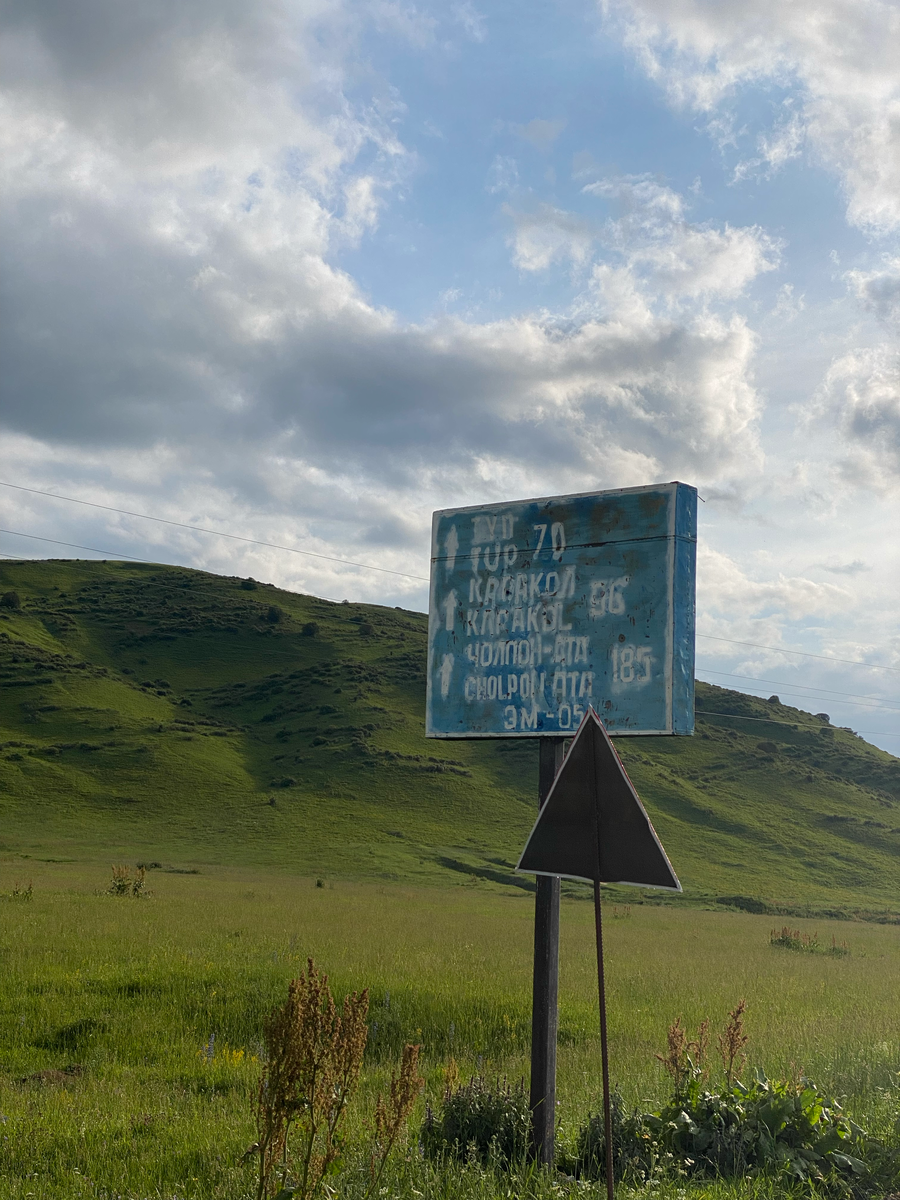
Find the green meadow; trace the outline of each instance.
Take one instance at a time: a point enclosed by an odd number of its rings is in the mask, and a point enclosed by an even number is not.
[[[422,734],[426,621],[419,613],[298,596],[255,582],[143,564],[51,562],[0,564],[0,595],[16,594],[0,608],[0,1199],[249,1200],[252,1190],[253,1097],[260,1077],[264,1020],[312,956],[337,994],[370,988],[369,1039],[360,1092],[349,1118],[347,1151],[334,1194],[363,1200],[375,1102],[406,1042],[421,1044],[426,1088],[383,1182],[385,1196],[450,1200],[599,1194],[596,1185],[525,1167],[499,1173],[473,1162],[435,1167],[418,1152],[418,1132],[427,1103],[438,1106],[448,1072],[519,1081],[528,1075],[534,885],[512,869],[534,819],[537,760],[534,744],[425,741]],[[786,1079],[804,1072],[872,1134],[896,1145],[900,1100],[900,762],[820,715],[699,684],[697,733],[692,739],[618,739],[618,747],[686,889],[679,898],[611,888],[605,901],[612,1075],[629,1105],[658,1106],[670,1085],[659,1060],[670,1024],[680,1015],[691,1032],[707,1017],[716,1032],[739,999],[746,999],[749,1066]],[[564,884],[559,1053],[559,1138],[564,1154],[600,1100],[592,909],[584,886]],[[689,1200],[787,1196],[791,1188],[771,1177],[698,1183],[672,1175],[619,1194]],[[147,866],[143,897],[109,895],[113,866]],[[785,923],[799,935],[799,949],[769,943]],[[820,954],[801,949],[815,935]]]
[[[148,872],[150,895],[135,899],[104,894],[109,872],[70,864],[39,864],[31,875],[33,898],[0,900],[0,1195],[4,1197],[151,1197],[238,1200],[251,1195],[251,1169],[239,1160],[255,1138],[250,1102],[260,1069],[262,1021],[310,956],[328,972],[335,994],[370,988],[370,1038],[361,1092],[351,1117],[349,1152],[338,1195],[362,1191],[373,1100],[406,1040],[421,1043],[427,1088],[387,1178],[391,1196],[506,1195],[510,1180],[472,1166],[433,1171],[416,1153],[416,1133],[427,1099],[437,1104],[451,1057],[462,1073],[518,1079],[528,1073],[532,904],[525,894],[498,895],[474,886],[445,888],[342,882],[319,888],[313,879],[221,868],[188,875],[158,869]],[[630,1103],[662,1100],[668,1084],[655,1054],[664,1049],[667,1027],[681,1014],[690,1029],[707,1016],[717,1028],[740,997],[747,1000],[750,1063],[776,1077],[807,1073],[868,1130],[887,1136],[898,1112],[900,933],[896,927],[863,922],[800,922],[801,929],[848,945],[846,957],[797,953],[770,945],[771,919],[761,915],[608,903],[606,917],[612,1077]],[[599,1107],[599,1060],[591,906],[576,899],[563,901],[560,1004],[559,1107],[561,1144],[571,1141],[588,1112]],[[519,1194],[550,1195],[551,1180],[542,1175],[518,1180]],[[733,1184],[689,1186],[690,1195],[750,1195]],[[784,1194],[763,1180],[758,1194]]]

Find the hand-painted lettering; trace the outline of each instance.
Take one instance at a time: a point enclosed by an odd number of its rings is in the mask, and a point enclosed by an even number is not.
[[[533,703],[530,712],[523,707],[520,710],[520,730],[524,730],[528,729],[535,730],[537,729],[538,710],[537,705]]]

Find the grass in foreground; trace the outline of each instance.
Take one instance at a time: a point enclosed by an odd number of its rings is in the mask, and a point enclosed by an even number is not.
[[[145,1197],[186,1200],[241,1200],[251,1194],[252,1170],[240,1158],[255,1139],[251,1097],[259,1074],[263,1020],[311,955],[328,973],[335,994],[370,988],[369,1045],[339,1194],[362,1195],[375,1094],[385,1083],[405,1041],[421,1043],[427,1097],[438,1098],[451,1056],[462,1072],[518,1078],[528,1071],[532,913],[530,898],[469,890],[367,885],[314,886],[316,881],[221,869],[210,875],[148,874],[149,898],[107,895],[109,869],[43,863],[33,871],[33,899],[0,899],[0,1198]],[[607,929],[612,1071],[628,1102],[660,1101],[668,1084],[654,1054],[664,1048],[667,1027],[681,1014],[691,1030],[706,1016],[717,1026],[740,997],[746,998],[750,1061],[773,1077],[804,1069],[825,1091],[843,1098],[848,1115],[877,1134],[885,1134],[897,1112],[900,1026],[896,1001],[900,940],[897,928],[858,923],[806,923],[802,931],[848,945],[846,957],[798,953],[770,944],[771,920],[765,916],[642,906],[608,907]],[[599,1106],[599,1061],[590,908],[571,900],[563,908],[559,1086],[561,1141],[571,1144],[588,1112]],[[413,1139],[383,1177],[389,1196],[553,1196],[584,1188],[538,1174],[509,1179],[470,1165],[439,1170],[420,1161]],[[660,1182],[655,1196],[783,1196],[771,1181],[736,1184]],[[10,896],[14,879],[4,863],[0,891]]]

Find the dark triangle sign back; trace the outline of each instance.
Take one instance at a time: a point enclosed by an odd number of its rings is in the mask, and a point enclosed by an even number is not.
[[[619,883],[681,891],[681,886],[643,806],[599,717],[590,707],[576,735],[524,849],[517,871],[568,877],[594,882]]]

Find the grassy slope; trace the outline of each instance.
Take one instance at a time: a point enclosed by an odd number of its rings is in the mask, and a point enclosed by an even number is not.
[[[422,732],[426,620],[423,615],[368,605],[338,604],[194,571],[136,564],[52,561],[0,565],[0,593],[14,588],[23,600],[21,612],[0,609],[0,850],[10,863],[20,855],[268,865],[307,874],[431,881],[459,877],[510,883],[510,868],[534,819],[535,744],[425,741]],[[698,709],[720,712],[722,717],[700,717],[694,739],[619,740],[617,744],[690,896],[760,896],[773,903],[859,910],[896,909],[900,871],[900,760],[794,709],[698,684]],[[734,717],[775,718],[772,726]]]

